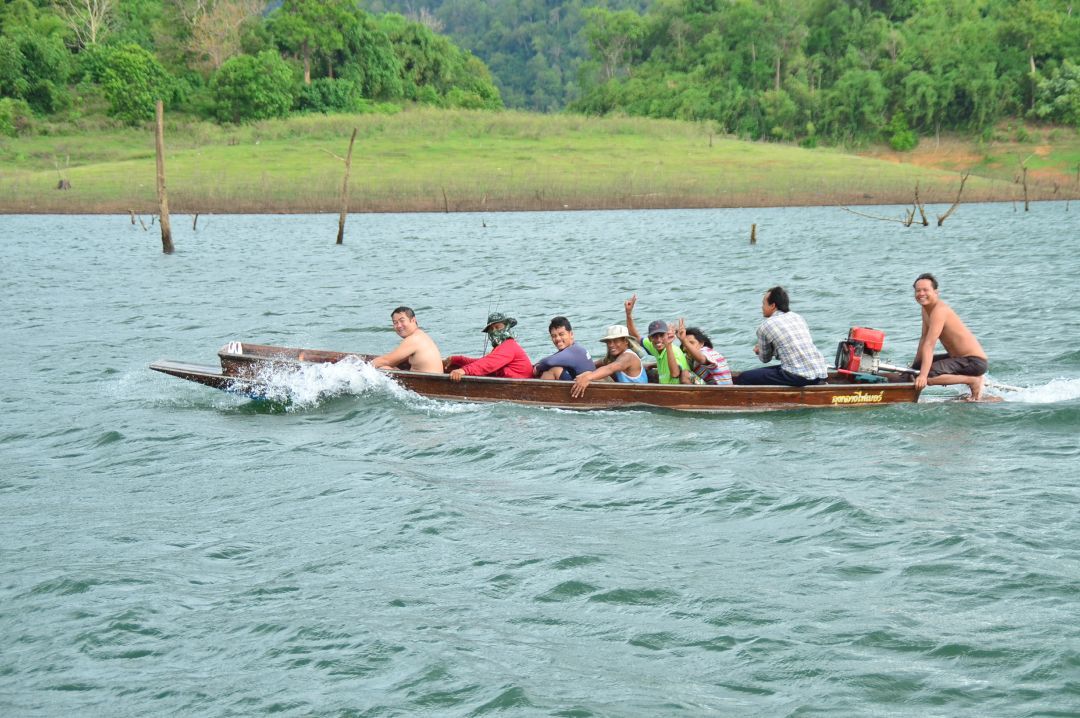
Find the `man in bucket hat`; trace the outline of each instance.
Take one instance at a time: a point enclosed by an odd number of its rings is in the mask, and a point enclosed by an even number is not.
[[[461,380],[463,376],[490,376],[508,378],[533,378],[533,365],[526,353],[514,337],[512,330],[518,321],[500,312],[490,313],[482,331],[487,334],[493,349],[490,353],[479,359],[456,355],[446,358],[443,369],[449,372],[451,380],[456,382]]]
[[[657,360],[657,371],[660,384],[682,384],[681,376],[683,372],[690,374],[690,366],[683,351],[674,342],[674,332],[664,320],[655,320],[649,324],[647,338],[642,339],[633,320],[633,310],[637,299],[636,294],[624,302],[627,325],[630,335],[641,343],[644,348]],[[669,362],[668,356],[669,352],[674,355],[674,362]]]

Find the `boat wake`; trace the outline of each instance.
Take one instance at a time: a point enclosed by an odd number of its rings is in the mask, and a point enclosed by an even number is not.
[[[1039,386],[1025,387],[1018,387],[1002,385],[988,380],[986,391],[1006,402],[1015,403],[1045,404],[1063,402],[1080,399],[1080,379],[1074,378],[1070,379],[1060,378]]]
[[[348,396],[380,396],[428,410],[452,413],[467,411],[466,407],[425,398],[403,388],[384,373],[358,358],[350,356],[335,363],[305,363],[285,368],[268,365],[256,374],[257,392],[248,394],[254,398],[283,405],[289,411],[311,409],[330,399]]]

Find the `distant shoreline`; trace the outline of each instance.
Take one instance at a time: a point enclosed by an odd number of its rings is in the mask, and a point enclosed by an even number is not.
[[[744,202],[714,203],[674,198],[645,199],[630,201],[613,198],[606,202],[599,198],[585,202],[531,202],[526,200],[501,202],[460,201],[452,203],[448,210],[440,201],[421,198],[396,202],[381,202],[367,207],[362,200],[350,200],[349,215],[411,213],[438,214],[477,214],[494,213],[599,211],[770,208],[851,207],[880,206],[913,207],[912,196],[899,193],[892,196],[851,196],[847,198],[833,193],[826,200],[816,201],[805,197],[802,201],[772,202],[760,197],[747,197]],[[134,204],[114,201],[90,204],[60,202],[50,203],[17,204],[0,200],[0,215],[131,215],[147,217],[159,213],[156,203],[141,202]],[[243,201],[227,204],[205,204],[195,208],[170,200],[170,215],[266,215],[338,214],[341,208],[332,202],[307,204],[295,207]],[[959,204],[1013,203],[1022,204],[1024,198],[1012,194],[980,192],[970,197],[965,189]],[[1056,196],[1044,191],[1029,197],[1030,203],[1080,200],[1080,194],[1069,195],[1059,191]],[[951,195],[937,193],[921,198],[924,206],[952,205],[956,198],[954,191]]]
[[[953,204],[963,175],[969,174],[960,202],[1023,201],[1024,192],[1018,167],[1026,167],[1028,201],[1080,199],[1080,134],[1075,131],[1030,132],[1038,141],[975,144],[962,138],[943,138],[902,154],[877,148],[858,154],[833,148],[808,149],[783,143],[745,141],[712,132],[709,124],[622,117],[611,118],[421,108],[392,115],[304,116],[240,126],[221,126],[178,118],[166,127],[166,181],[171,211],[176,214],[294,214],[339,212],[345,153],[352,130],[358,131],[349,184],[349,213],[564,211],[883,205],[912,205],[917,191],[922,204]],[[109,128],[0,139],[0,214],[156,214],[154,141],[147,128]]]

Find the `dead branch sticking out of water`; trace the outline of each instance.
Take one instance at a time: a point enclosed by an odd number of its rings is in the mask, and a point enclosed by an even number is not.
[[[751,225],[750,242],[751,245],[755,245],[757,241],[756,234],[756,223]]]
[[[196,212],[193,219],[192,229],[193,231],[197,231],[197,222],[199,217],[199,213],[197,212]]]
[[[339,245],[343,244],[343,239],[344,229],[348,207],[348,192],[349,180],[351,169],[351,160],[356,136],[358,130],[354,127],[350,140],[347,156],[344,161],[345,165],[345,169],[341,195],[341,206],[339,218],[339,224],[336,242]]]
[[[1024,206],[1025,212],[1029,212],[1029,201],[1027,177],[1028,169],[1025,165],[1022,169],[1022,180],[1024,196]]]
[[[914,195],[914,203],[919,212],[923,226],[929,226],[929,224],[925,211],[923,203],[921,201],[919,194],[919,184],[917,180]]]
[[[1027,177],[1028,169],[1026,164],[1035,154],[1031,154],[1019,163],[1020,164],[1021,174],[1016,177],[1014,181],[1018,183],[1022,182],[1024,201],[1024,206],[1025,212],[1029,212],[1029,199]]]
[[[929,226],[924,207],[921,201],[919,191],[919,183],[916,182],[914,193],[913,205],[911,209],[905,211],[905,216],[901,219],[873,215],[857,212],[845,207],[841,208],[856,215],[881,221],[892,221],[901,223],[904,227],[909,227],[914,223],[916,212],[920,215],[922,226]]]
[[[858,212],[846,207],[841,207],[843,210],[861,217],[868,218],[880,221],[890,221],[905,224],[905,220],[901,219],[872,215]]]
[[[939,215],[937,221],[937,226],[942,226],[944,222],[955,210],[959,206],[962,193],[965,184],[971,172],[966,172],[962,177],[956,199],[952,205],[943,215]]]

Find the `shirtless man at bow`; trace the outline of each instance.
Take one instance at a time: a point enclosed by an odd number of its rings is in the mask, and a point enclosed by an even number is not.
[[[394,350],[372,360],[371,365],[376,368],[397,368],[403,362],[407,361],[409,370],[420,372],[441,373],[443,369],[440,351],[434,341],[419,327],[413,310],[405,305],[393,310],[391,317],[394,330],[403,339]]]

